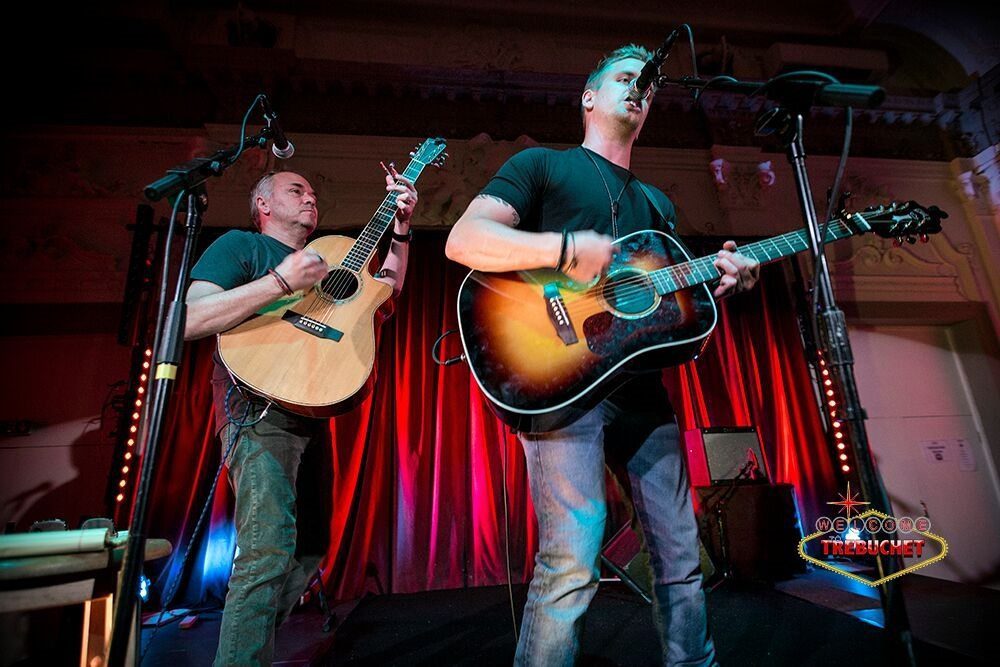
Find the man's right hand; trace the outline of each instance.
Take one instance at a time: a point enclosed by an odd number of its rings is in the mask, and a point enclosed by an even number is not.
[[[326,261],[315,251],[309,249],[294,252],[284,258],[282,262],[274,269],[288,284],[293,291],[309,288],[324,279],[329,270]]]
[[[567,239],[566,259],[564,263],[563,272],[576,282],[587,284],[605,274],[616,252],[612,237],[600,234],[592,230],[572,231],[572,238]]]

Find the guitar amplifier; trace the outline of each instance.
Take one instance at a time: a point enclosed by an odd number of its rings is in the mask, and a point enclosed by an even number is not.
[[[762,449],[759,436],[755,427],[714,427],[688,430],[684,434],[684,442],[691,485],[695,487],[727,482],[739,478],[742,470],[747,481],[767,482],[770,478],[767,462]]]
[[[603,547],[601,553],[601,560],[618,578],[647,602],[651,603],[653,575],[648,552],[637,533],[629,524],[625,524]],[[715,574],[715,567],[700,537],[698,543],[701,573],[706,581]]]
[[[700,534],[717,566],[728,576],[741,581],[772,581],[790,578],[807,571],[807,563],[798,555],[798,545],[803,535],[793,486],[789,484],[725,484],[706,487],[702,486],[694,488],[701,510],[698,517]]]

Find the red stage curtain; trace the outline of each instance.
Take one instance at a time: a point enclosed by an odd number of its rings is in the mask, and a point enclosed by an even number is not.
[[[330,546],[324,564],[329,592],[334,599],[356,598],[365,592],[410,592],[430,589],[498,584],[506,581],[503,491],[507,490],[512,578],[517,582],[529,579],[537,540],[522,451],[515,437],[491,414],[464,363],[442,368],[431,359],[431,346],[444,329],[455,328],[455,296],[465,270],[443,259],[444,235],[424,234],[413,243],[404,292],[382,332],[376,390],[356,411],[332,420]],[[720,325],[700,360],[663,373],[682,428],[758,425],[775,480],[795,484],[808,523],[834,491],[834,470],[824,441],[782,268],[766,267],[759,289],[722,302]],[[224,476],[213,499],[210,516],[183,569],[180,562],[221,455],[212,424],[209,381],[213,340],[189,344],[166,427],[153,490],[149,534],[169,538],[177,550],[156,581],[159,594],[176,585],[175,607],[218,604],[224,597],[233,548],[229,488]],[[443,347],[446,357],[458,353],[457,337],[450,336]]]

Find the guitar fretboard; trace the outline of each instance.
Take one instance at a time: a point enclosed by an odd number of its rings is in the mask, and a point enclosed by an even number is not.
[[[721,274],[714,264],[717,257],[713,255],[699,258],[653,271],[648,274],[652,280],[655,290],[662,295],[717,279]],[[805,230],[799,230],[738,247],[737,252],[764,264],[807,250],[810,246]],[[826,235],[826,243],[849,237],[856,233],[842,221],[836,220],[829,224]]]
[[[391,191],[385,198],[363,230],[355,242],[342,263],[344,267],[353,271],[360,271],[370,260],[378,244],[386,230],[392,223],[397,210],[396,198],[398,193]],[[404,170],[401,175],[414,184],[427,164],[414,158]]]

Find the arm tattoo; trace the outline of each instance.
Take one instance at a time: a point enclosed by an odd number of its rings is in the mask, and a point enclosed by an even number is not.
[[[517,226],[520,221],[519,215],[514,207],[500,197],[488,194],[480,194],[475,198],[480,199],[489,199],[494,201],[509,209],[510,209],[513,219],[513,226]]]

